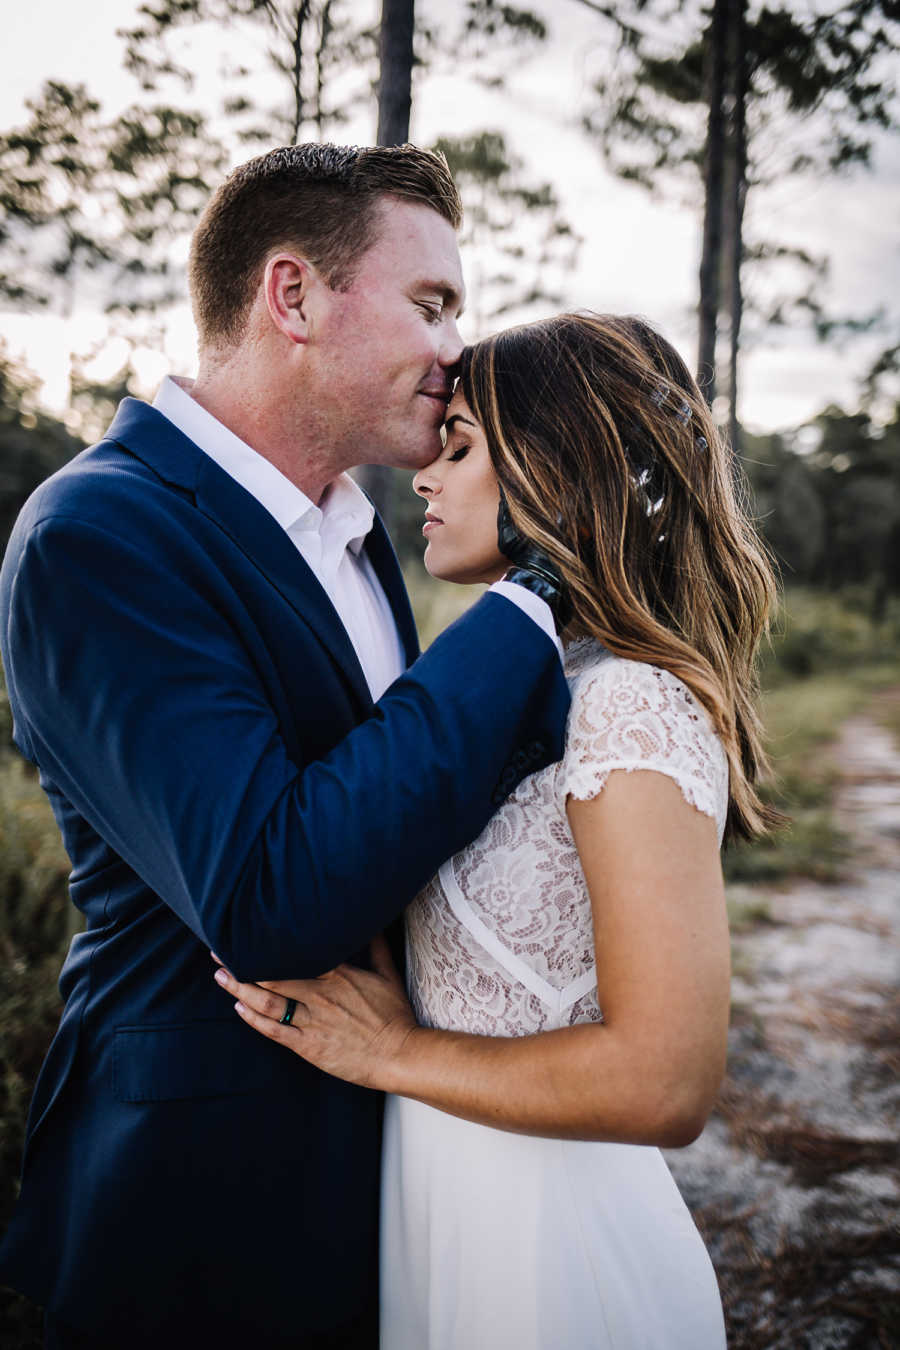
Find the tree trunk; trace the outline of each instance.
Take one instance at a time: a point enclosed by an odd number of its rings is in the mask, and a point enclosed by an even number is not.
[[[726,135],[726,192],[724,204],[723,281],[724,307],[728,317],[729,352],[728,369],[729,429],[730,442],[735,451],[739,451],[739,426],[737,417],[738,373],[742,311],[741,269],[743,252],[742,233],[746,188],[746,109],[747,87],[745,24],[746,0],[729,0],[725,89],[727,112]]]
[[[411,104],[411,79],[413,60],[414,0],[383,0],[380,36],[380,77],[379,82],[377,144],[382,145],[400,145],[408,141]],[[394,523],[395,509],[395,493],[399,490],[397,471],[383,465],[363,465],[355,472],[357,480],[371,498],[389,530]]]
[[[323,140],[325,117],[325,66],[327,53],[333,30],[331,16],[334,0],[325,0],[319,10],[319,39],[316,51],[316,86],[315,121],[318,140]]]
[[[293,110],[291,134],[291,144],[298,144],[305,113],[302,76],[303,72],[303,48],[304,30],[309,17],[310,0],[301,0],[294,13],[293,32],[291,36],[292,61],[291,76],[293,99]]]
[[[379,105],[377,140],[378,145],[399,145],[408,141],[411,105],[411,81],[413,61],[414,11],[416,0],[383,0],[380,34],[380,56]]]
[[[711,22],[706,35],[705,72],[708,112],[704,167],[704,222],[702,255],[699,274],[699,334],[697,371],[698,381],[711,405],[716,393],[716,343],[720,305],[726,122],[725,115],[725,82],[728,0],[714,0]]]

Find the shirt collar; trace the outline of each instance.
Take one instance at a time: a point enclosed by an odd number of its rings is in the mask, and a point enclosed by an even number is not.
[[[343,473],[329,485],[321,501],[322,533],[330,535],[336,541],[342,537],[343,546],[349,548],[354,554],[358,555],[374,523],[374,508],[370,500],[349,474]]]
[[[264,506],[285,531],[313,531],[328,536],[332,546],[349,547],[357,556],[374,521],[374,509],[366,496],[348,474],[341,474],[327,487],[319,507],[266,458],[254,450],[191,397],[188,382],[165,377],[152,405],[160,412]]]

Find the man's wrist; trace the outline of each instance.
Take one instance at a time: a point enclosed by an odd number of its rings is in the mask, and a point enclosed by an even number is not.
[[[537,596],[548,605],[560,630],[566,626],[571,616],[571,606],[565,589],[561,582],[543,570],[526,566],[512,565],[503,576],[502,581],[519,586]]]
[[[501,579],[490,585],[490,591],[503,597],[519,609],[553,642],[562,658],[563,653],[553,612],[544,600],[529,589]]]

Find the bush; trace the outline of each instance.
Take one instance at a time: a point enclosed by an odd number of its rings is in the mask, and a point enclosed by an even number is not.
[[[870,702],[873,692],[900,682],[900,605],[892,601],[882,622],[873,621],[865,592],[849,590],[838,595],[796,590],[786,592],[762,666],[763,693],[761,712],[773,772],[771,780],[762,786],[761,794],[790,817],[789,825],[763,841],[730,847],[723,856],[727,880],[767,884],[802,875],[825,882],[837,880],[847,859],[847,843],[835,826],[831,806],[837,771],[829,750],[846,720]]]
[[[872,618],[873,596],[862,588],[833,593],[825,593],[796,588],[786,592],[773,622],[771,644],[762,651],[763,682],[771,686],[786,679],[807,677],[817,673],[846,670],[884,660],[891,654],[900,654],[900,601],[894,600],[887,605],[884,619],[877,623]]]
[[[61,1012],[57,981],[77,915],[67,898],[68,858],[63,850],[55,820],[31,768],[8,752],[0,750],[0,1230],[7,1225],[17,1192],[27,1111],[36,1076]],[[41,1315],[26,1301],[11,1293],[0,1296],[0,1344],[21,1349],[40,1346]]]

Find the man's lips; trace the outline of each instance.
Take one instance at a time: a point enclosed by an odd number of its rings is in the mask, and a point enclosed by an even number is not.
[[[451,392],[443,387],[436,387],[434,388],[423,388],[418,391],[420,395],[429,399],[439,404],[442,410],[445,411],[451,397]]]

